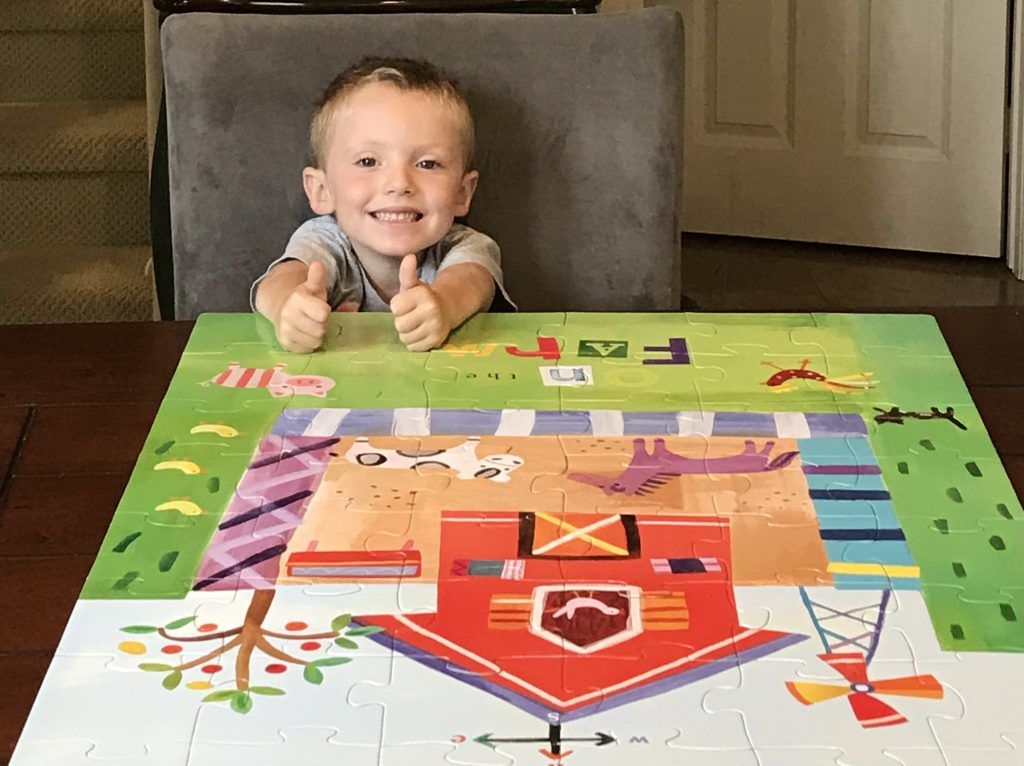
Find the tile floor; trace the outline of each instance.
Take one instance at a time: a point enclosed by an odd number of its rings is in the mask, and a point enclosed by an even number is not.
[[[1024,281],[1017,281],[1004,260],[831,245],[684,233],[682,246],[683,268],[683,306],[684,310],[718,311],[840,311],[920,308],[934,306],[1024,305]]]

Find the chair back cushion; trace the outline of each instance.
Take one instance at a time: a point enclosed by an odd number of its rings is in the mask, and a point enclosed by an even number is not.
[[[677,309],[680,295],[679,220],[681,185],[682,20],[674,9],[659,7],[622,13],[574,15],[491,14],[391,14],[283,15],[187,13],[169,16],[162,26],[176,318],[191,318],[204,311],[247,311],[249,285],[282,250],[292,231],[312,214],[302,189],[301,171],[307,159],[309,123],[314,103],[328,83],[342,70],[367,54],[424,58],[461,81],[476,120],[479,185],[466,224],[491,236],[500,245],[507,288],[522,311],[628,311]]]

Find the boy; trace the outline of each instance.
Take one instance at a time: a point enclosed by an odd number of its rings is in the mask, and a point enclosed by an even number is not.
[[[318,216],[301,225],[291,237],[284,252],[251,287],[251,306],[273,322],[279,342],[290,351],[309,353],[321,345],[331,309],[392,311],[400,340],[412,351],[425,351],[442,345],[451,330],[473,315],[490,307],[497,287],[505,300],[499,249],[489,237],[453,221],[467,213],[480,175],[472,166],[475,136],[472,115],[456,83],[427,63],[408,59],[368,57],[338,75],[318,102],[310,130],[312,165],[303,169],[303,186],[312,209]]]

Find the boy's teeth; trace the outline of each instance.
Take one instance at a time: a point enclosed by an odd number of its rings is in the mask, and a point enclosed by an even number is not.
[[[401,213],[383,212],[383,211],[372,214],[378,219],[384,221],[416,221],[418,214],[416,213]]]

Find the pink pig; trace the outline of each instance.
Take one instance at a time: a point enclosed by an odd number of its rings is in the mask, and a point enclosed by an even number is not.
[[[285,365],[277,365],[271,369],[262,368],[242,367],[236,362],[231,362],[226,370],[203,384],[208,385],[212,383],[226,387],[239,388],[266,388],[274,398],[292,395],[309,395],[323,397],[334,387],[335,382],[331,377],[312,375],[288,375],[285,371]]]

